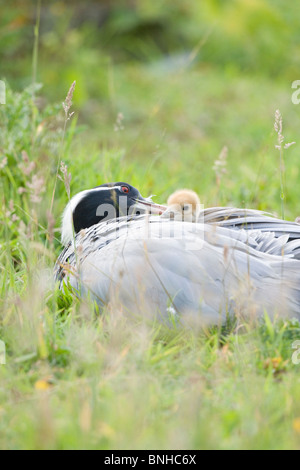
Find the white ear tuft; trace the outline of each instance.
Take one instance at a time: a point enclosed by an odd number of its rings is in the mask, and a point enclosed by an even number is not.
[[[109,190],[113,191],[117,188],[120,188],[120,186],[115,186],[109,187],[105,186],[102,186],[91,189],[82,191],[74,196],[69,202],[66,207],[63,213],[62,219],[61,234],[61,242],[65,247],[74,240],[73,215],[76,207],[87,194],[93,192],[107,191]]]
[[[89,191],[88,189],[77,194],[70,200],[65,209],[63,213],[62,219],[61,234],[61,243],[65,246],[72,242],[74,238],[73,217],[73,213],[76,207],[79,203]]]

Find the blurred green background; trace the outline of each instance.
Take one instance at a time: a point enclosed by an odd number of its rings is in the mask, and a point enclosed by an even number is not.
[[[191,186],[199,192],[206,205],[221,204],[248,205],[280,212],[279,173],[278,153],[274,148],[276,137],[273,131],[274,112],[278,107],[283,115],[286,141],[297,141],[300,127],[300,108],[291,103],[291,83],[299,78],[300,36],[299,6],[280,0],[221,0],[191,1],[167,0],[160,2],[150,0],[104,1],[60,1],[42,2],[36,80],[43,85],[38,106],[44,107],[46,103],[62,102],[73,80],[77,82],[74,100],[76,114],[84,127],[72,150],[71,166],[75,191],[103,182],[109,176],[104,173],[103,151],[116,149],[115,166],[121,160],[140,168],[138,182],[133,167],[131,181],[145,191],[151,191],[165,199],[172,190],[180,186]],[[0,75],[13,90],[22,90],[33,81],[33,49],[38,1],[2,1],[0,25]],[[287,152],[287,214],[293,218],[297,215],[297,202],[300,196],[298,150],[295,146]],[[214,162],[224,146],[228,146],[228,171],[221,189],[215,187]],[[93,177],[78,169],[78,160],[88,158],[93,168]],[[121,129],[116,124],[120,112],[123,117]]]
[[[94,308],[67,293],[63,296],[52,285],[54,259],[61,249],[59,229],[61,213],[68,200],[64,184],[57,176],[60,160],[64,161],[72,175],[71,194],[110,181],[126,181],[139,188],[143,195],[156,194],[155,201],[164,202],[173,190],[186,186],[197,191],[205,206],[226,205],[253,207],[281,214],[281,173],[274,119],[276,109],[282,111],[284,141],[297,143],[284,151],[286,189],[285,214],[290,220],[300,215],[300,137],[300,107],[292,103],[292,82],[300,78],[300,6],[283,0],[135,1],[41,1],[40,28],[37,21],[38,1],[0,0],[0,78],[7,84],[7,102],[0,109],[0,337],[7,347],[7,365],[0,367],[0,449],[50,449],[91,448],[114,449],[151,448],[156,449],[231,448],[299,449],[300,435],[299,369],[291,362],[292,341],[299,338],[299,323],[272,323],[268,318],[258,327],[250,321],[245,327],[198,333],[165,330],[160,326],[126,322],[122,311],[94,318]],[[73,103],[74,116],[66,124],[62,104],[73,81],[77,80]]]

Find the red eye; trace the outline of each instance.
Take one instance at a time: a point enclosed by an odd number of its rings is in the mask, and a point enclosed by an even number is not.
[[[129,194],[129,188],[126,186],[122,186],[121,188],[122,192],[127,194],[128,192]]]

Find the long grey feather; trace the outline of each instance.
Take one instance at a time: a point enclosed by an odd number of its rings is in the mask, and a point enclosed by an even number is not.
[[[140,313],[151,316],[156,315],[166,320],[171,312],[182,321],[191,318],[207,323],[223,322],[227,314],[246,313],[252,312],[261,316],[266,309],[272,316],[276,313],[300,318],[300,262],[297,258],[300,252],[300,240],[291,240],[289,228],[296,230],[297,225],[278,221],[258,212],[255,219],[266,231],[246,229],[244,225],[237,224],[237,214],[246,216],[244,210],[210,209],[204,215],[205,224],[171,221],[157,217],[140,216],[132,219],[124,218],[96,225],[77,235],[75,242],[76,250],[72,243],[63,251],[56,264],[56,277],[62,286],[67,281],[83,295],[91,295],[101,307],[109,303],[124,308],[132,313]],[[267,229],[270,218],[279,229],[274,233]],[[230,225],[229,220],[234,221],[234,226]],[[226,220],[219,218],[226,215]]]

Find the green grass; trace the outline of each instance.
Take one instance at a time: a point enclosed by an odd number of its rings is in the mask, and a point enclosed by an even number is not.
[[[61,294],[53,284],[52,269],[61,248],[59,240],[60,215],[68,199],[63,183],[57,180],[53,211],[50,211],[58,161],[62,158],[72,175],[71,194],[105,182],[123,180],[139,188],[143,195],[156,194],[156,201],[163,203],[174,189],[186,187],[196,190],[205,206],[222,205],[244,206],[281,213],[281,173],[274,118],[276,108],[282,112],[286,142],[297,141],[295,145],[284,152],[285,172],[285,217],[293,221],[300,214],[299,157],[300,108],[291,103],[291,82],[296,69],[292,52],[278,62],[288,48],[286,18],[293,24],[293,51],[297,51],[298,23],[290,8],[280,17],[277,7],[270,13],[266,30],[261,16],[257,24],[237,0],[237,14],[242,24],[233,21],[232,10],[215,1],[205,11],[201,34],[218,18],[217,31],[196,56],[186,53],[198,45],[197,25],[180,13],[179,2],[174,2],[174,13],[181,36],[177,37],[172,26],[161,28],[161,42],[167,41],[168,57],[150,40],[140,39],[136,31],[140,22],[166,22],[165,9],[158,9],[146,0],[132,23],[126,23],[123,14],[121,29],[117,12],[100,36],[112,39],[98,50],[90,28],[66,29],[68,15],[60,14],[55,33],[42,31],[40,57],[35,59],[36,73],[46,85],[26,88],[32,82],[32,54],[21,55],[12,72],[12,62],[4,61],[7,84],[7,105],[0,105],[0,339],[6,343],[8,364],[0,366],[0,449],[68,449],[73,448],[132,449],[300,449],[300,396],[299,367],[292,362],[293,342],[300,339],[300,324],[278,320],[272,322],[266,317],[260,321],[195,332],[146,323],[143,319],[130,320],[114,310],[98,316],[90,303],[74,299],[68,292]],[[26,31],[9,29],[3,35],[7,47],[0,53],[15,56]],[[77,79],[73,109],[75,113],[63,133],[65,118],[61,104],[71,83]],[[218,186],[213,167],[224,145],[228,147],[227,171]],[[114,52],[118,44],[115,30],[119,32],[125,46]],[[264,17],[268,2],[254,5]],[[119,113],[123,114],[122,129],[115,127]],[[7,22],[13,21],[13,13],[6,8]],[[127,60],[134,50],[138,59]],[[196,6],[190,14],[201,15]],[[238,30],[230,28],[230,17]]]
[[[300,417],[298,367],[292,364],[292,342],[300,337],[299,325],[265,321],[255,325],[245,324],[242,330],[212,331],[194,333],[131,321],[116,312],[108,312],[104,317],[95,315],[92,305],[58,294],[52,283],[52,267],[60,248],[59,241],[48,234],[49,211],[58,157],[62,154],[72,173],[72,193],[105,181],[122,179],[139,186],[145,195],[154,191],[162,202],[175,187],[188,186],[197,190],[207,202],[241,204],[280,210],[280,185],[278,156],[272,144],[277,138],[272,131],[273,119],[271,106],[264,114],[270,118],[257,118],[259,101],[240,103],[244,87],[254,85],[246,79],[220,91],[220,100],[212,100],[207,89],[203,110],[196,110],[187,91],[192,84],[205,79],[194,72],[185,76],[183,80],[170,78],[167,97],[155,115],[152,110],[167,80],[160,82],[156,97],[151,96],[152,85],[140,71],[147,93],[143,108],[137,95],[133,103],[129,90],[121,108],[126,116],[130,107],[131,115],[124,119],[124,131],[114,132],[114,120],[106,116],[98,130],[77,128],[75,120],[68,123],[67,134],[62,142],[63,112],[55,106],[40,112],[33,106],[29,90],[20,95],[8,91],[7,106],[1,108],[1,140],[8,163],[2,170],[1,253],[1,338],[7,344],[7,366],[0,366],[0,448],[190,448],[298,448],[300,439],[296,420]],[[286,171],[289,175],[287,209],[296,216],[297,172],[293,169],[297,153],[292,147],[286,155]],[[220,148],[225,143],[229,146],[228,171],[217,193],[212,166]],[[56,227],[67,198],[62,182],[58,180],[54,212]],[[32,174],[45,179],[40,203],[32,202]],[[22,150],[36,165],[27,176],[28,162],[22,162]],[[194,93],[194,102],[204,101],[204,94],[198,85]],[[295,124],[287,118],[287,132],[292,139]],[[274,87],[269,93],[281,100],[284,93]],[[230,93],[231,106],[224,106],[224,94]],[[27,191],[20,195],[19,187],[24,187]],[[239,110],[237,119],[234,112],[237,106]],[[242,126],[244,112],[246,129]]]

